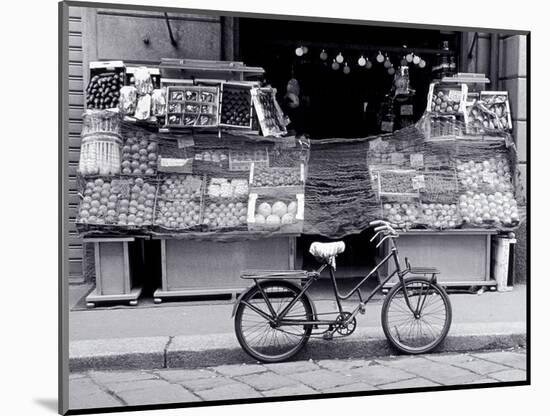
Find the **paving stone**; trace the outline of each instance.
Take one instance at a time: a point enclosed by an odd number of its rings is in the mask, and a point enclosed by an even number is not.
[[[384,361],[384,365],[390,367],[403,370],[416,375],[444,385],[465,384],[473,382],[481,378],[478,374],[473,373],[467,370],[450,365],[436,362],[420,357],[407,357],[397,359]]]
[[[135,389],[118,392],[117,395],[130,405],[158,404],[179,403],[200,401],[200,398],[183,388],[182,386],[173,384],[156,382],[155,384],[151,384],[146,388],[142,387]]]
[[[288,375],[292,378],[299,381],[304,384],[317,390],[321,390],[333,387],[354,383],[356,381],[351,376],[347,376],[343,374],[323,369],[312,371],[303,373],[299,373]]]
[[[472,354],[474,356],[486,360],[494,362],[522,370],[526,370],[526,356],[517,352],[513,351],[499,351],[497,352],[488,352]]]
[[[216,377],[216,374],[212,370],[206,369],[194,369],[196,370],[185,369],[175,370],[170,369],[166,370],[160,370],[156,372],[161,378],[166,380],[172,383],[178,383],[182,381],[195,380]]]
[[[214,376],[212,377],[196,379],[183,380],[177,383],[192,391],[197,391],[216,388],[219,387],[234,383],[234,381],[230,378],[222,376]]]
[[[123,406],[125,404],[103,390],[91,380],[88,378],[76,378],[69,381],[69,407],[71,410],[92,408]]]
[[[432,382],[432,381],[417,377],[414,378],[381,385],[378,386],[378,388],[383,389],[404,389],[408,388],[429,387],[438,386],[439,384]]]
[[[237,377],[237,379],[259,390],[272,390],[284,387],[294,386],[300,383],[292,379],[270,372],[263,372],[265,373],[254,374]]]
[[[307,386],[303,385],[296,385],[298,386],[287,387],[283,387],[278,389],[263,391],[262,394],[267,397],[276,397],[289,396],[311,394],[316,394],[317,392],[313,389]]]
[[[468,354],[459,354],[455,355],[445,354],[439,355],[427,355],[426,358],[430,360],[446,364],[451,364],[479,374],[484,375],[494,372],[504,370],[509,368],[499,364],[474,357]]]
[[[361,368],[370,364],[374,360],[322,360],[317,362],[318,365],[327,369],[342,372],[348,371],[355,368]]]
[[[238,365],[227,365],[219,366],[215,367],[215,371],[224,375],[231,377],[252,374],[259,373],[267,371],[267,370],[264,366],[256,364],[244,364]]]
[[[212,401],[213,400],[225,400],[236,399],[251,398],[262,397],[261,393],[246,385],[241,383],[233,382],[233,383],[217,387],[212,389],[204,390],[195,393],[204,400]]]
[[[298,361],[294,362],[285,362],[281,363],[265,364],[264,366],[271,371],[283,375],[319,370],[319,366],[312,361]]]
[[[114,382],[110,383],[106,382],[101,384],[110,390],[118,395],[119,393],[127,391],[136,390],[144,390],[149,388],[166,387],[170,386],[171,384],[164,380],[158,379],[147,379],[145,380],[141,380],[121,382]]]
[[[351,392],[366,391],[377,390],[377,387],[362,382],[358,382],[360,383],[356,383],[335,387],[329,388],[322,391],[324,393],[330,393]]]
[[[128,382],[143,380],[156,379],[160,378],[158,376],[152,373],[141,371],[92,371],[88,374],[93,380],[101,384],[108,384]]]
[[[491,373],[489,376],[499,381],[522,381],[526,380],[526,372],[522,370],[514,369],[508,369],[510,370],[498,371],[500,372]]]
[[[409,379],[414,377],[415,375],[397,368],[387,367],[382,365],[380,366],[368,366],[349,370],[348,373],[354,380],[366,383],[375,386],[392,382]]]

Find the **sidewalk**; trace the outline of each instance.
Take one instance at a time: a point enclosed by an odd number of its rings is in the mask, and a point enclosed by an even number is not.
[[[69,379],[70,409],[101,407],[133,406],[148,404],[187,403],[217,400],[254,399],[259,398],[303,395],[312,396],[323,394],[347,392],[365,392],[381,390],[419,388],[493,383],[526,380],[526,362],[525,349],[461,354],[428,354],[423,356],[379,357],[369,360],[319,360],[299,361],[275,364],[223,365],[196,370],[168,369],[141,371],[91,371],[71,374]]]
[[[164,304],[147,307],[71,311],[70,316],[70,346],[69,351],[71,371],[83,371],[88,369],[173,368],[182,367],[189,368],[254,362],[241,349],[234,334],[231,312],[233,307],[231,302],[199,303],[168,302]],[[516,286],[512,292],[486,292],[480,295],[472,294],[452,294],[453,322],[448,337],[440,348],[440,352],[474,351],[525,346],[526,291],[524,286]],[[381,329],[380,320],[381,299],[368,304],[366,314],[358,316],[358,330],[349,337],[329,342],[317,339],[311,340],[297,359],[361,358],[392,354]],[[336,310],[334,303],[321,293],[316,295],[318,312]],[[72,301],[85,293],[86,287],[74,287]],[[351,309],[353,305],[345,303],[344,309]]]

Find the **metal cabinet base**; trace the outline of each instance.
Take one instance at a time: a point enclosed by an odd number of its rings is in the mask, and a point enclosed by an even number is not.
[[[396,241],[402,266],[404,268],[404,260],[407,256],[412,267],[424,266],[437,267],[441,272],[437,277],[440,284],[448,286],[496,286],[496,281],[491,278],[491,236],[497,233],[493,230],[452,230],[444,231],[412,230],[407,232],[402,232]],[[382,273],[391,273],[394,269],[394,265],[390,263]],[[393,278],[388,284],[396,283]]]
[[[162,287],[154,292],[155,302],[159,303],[165,298],[212,295],[237,295],[251,283],[240,279],[241,271],[245,269],[278,269],[285,270],[294,269],[295,245],[295,237],[276,237],[272,238],[231,242],[220,242],[201,240],[169,239],[161,239]]]
[[[141,288],[132,286],[131,278],[132,272],[129,243],[135,243],[136,238],[90,238],[82,240],[86,243],[94,243],[95,260],[96,288],[86,297],[87,307],[93,307],[98,302],[107,302],[120,301],[127,302],[131,305],[137,305],[137,300],[141,293]]]

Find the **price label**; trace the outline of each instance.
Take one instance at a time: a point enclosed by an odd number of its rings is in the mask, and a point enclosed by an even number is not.
[[[449,100],[453,101],[454,102],[460,102],[462,98],[462,91],[460,90],[452,89],[450,90],[449,91],[449,95],[448,93]]]
[[[392,152],[390,156],[391,158],[391,164],[399,165],[403,165],[405,161],[405,159],[404,154],[397,152]]]
[[[410,155],[410,163],[411,167],[423,167],[424,165],[424,155],[421,153],[415,153]]]
[[[394,124],[393,121],[382,121],[381,126],[381,130],[385,132],[393,132],[393,128]]]
[[[417,175],[412,178],[412,185],[414,190],[418,190],[426,188],[425,187],[425,179],[424,175]]]
[[[400,108],[400,115],[406,116],[410,116],[413,115],[413,106],[412,104],[408,104],[406,105],[402,105]]]
[[[180,149],[194,146],[194,139],[191,137],[184,137],[182,138],[177,138],[178,148],[181,148]]]
[[[160,161],[160,166],[163,167],[182,167],[187,165],[193,159],[189,159],[169,158],[161,158]]]

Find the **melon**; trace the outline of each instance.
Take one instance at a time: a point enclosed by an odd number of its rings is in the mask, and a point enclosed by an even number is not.
[[[276,215],[279,217],[283,217],[287,212],[287,207],[285,203],[281,201],[278,201],[274,203],[272,207],[272,214]]]
[[[266,224],[270,226],[271,227],[276,227],[280,225],[281,220],[279,216],[272,214],[266,218]]]
[[[268,217],[272,213],[272,209],[269,203],[265,202],[264,202],[260,204],[258,208],[257,213],[263,215],[264,217]]]
[[[290,213],[287,213],[282,216],[281,221],[282,224],[292,224],[294,221],[294,215]]]
[[[263,215],[259,214],[258,213],[255,217],[255,222],[258,224],[264,224],[266,223],[266,219]]]
[[[287,212],[291,214],[296,214],[297,210],[297,203],[293,201],[288,204]]]

